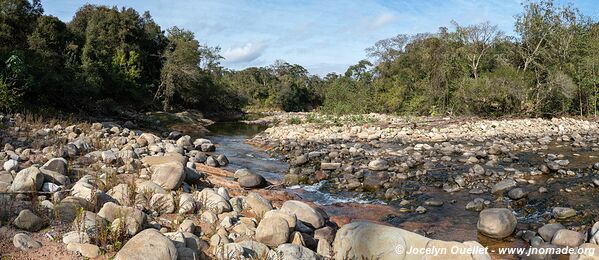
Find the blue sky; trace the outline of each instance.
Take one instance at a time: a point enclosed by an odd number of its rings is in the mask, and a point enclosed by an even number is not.
[[[508,34],[512,34],[514,18],[522,10],[521,1],[517,0],[352,0],[203,0],[168,1],[163,0],[49,0],[43,2],[45,12],[58,17],[65,22],[70,21],[77,9],[85,3],[133,7],[141,13],[148,9],[155,20],[164,29],[176,25],[193,31],[200,43],[222,47],[222,54],[226,59],[222,64],[228,68],[241,69],[252,66],[268,66],[278,59],[304,66],[312,73],[324,75],[329,72],[344,72],[347,67],[366,57],[364,49],[372,45],[378,40],[391,37],[398,34],[409,34],[435,31],[441,26],[449,26],[451,19],[465,25],[489,21]],[[570,1],[587,16],[597,17],[599,4],[591,0]]]

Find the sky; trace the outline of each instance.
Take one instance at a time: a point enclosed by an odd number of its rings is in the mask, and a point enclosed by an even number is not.
[[[425,32],[435,32],[441,26],[449,27],[452,19],[463,25],[474,24],[489,21],[509,35],[513,34],[514,17],[522,11],[521,0],[178,0],[49,0],[42,1],[46,14],[54,15],[66,22],[70,21],[78,8],[87,3],[123,7],[134,7],[140,14],[148,9],[156,22],[165,30],[175,25],[193,31],[200,42],[210,46],[220,46],[225,59],[222,63],[226,68],[239,69],[255,66],[267,66],[280,59],[294,64],[299,64],[308,69],[310,73],[323,76],[330,72],[342,73],[351,65],[367,57],[365,49],[373,45],[376,41],[400,34],[413,34]],[[599,13],[599,2],[592,0],[567,1],[587,16],[597,17]],[[563,4],[567,2],[559,0],[557,4]]]

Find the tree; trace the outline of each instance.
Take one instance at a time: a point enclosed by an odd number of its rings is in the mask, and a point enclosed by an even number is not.
[[[194,35],[191,31],[184,30],[177,27],[173,27],[168,30],[168,38],[169,44],[164,55],[165,62],[161,72],[161,83],[154,97],[162,99],[163,107],[164,112],[173,110],[173,101],[177,94],[183,99],[191,98],[190,91],[198,84],[200,77],[200,73],[198,65],[200,61],[200,46],[197,40],[195,40]]]
[[[503,33],[499,31],[496,25],[492,25],[488,22],[482,23],[477,25],[461,26],[456,22],[452,21],[456,31],[455,32],[458,41],[463,45],[462,49],[464,50],[465,55],[469,62],[469,66],[471,70],[472,74],[475,79],[478,78],[478,72],[481,60],[488,52],[491,47],[503,38]]]

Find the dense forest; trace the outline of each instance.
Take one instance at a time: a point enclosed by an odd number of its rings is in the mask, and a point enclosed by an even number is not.
[[[319,110],[330,113],[357,113],[374,112],[425,115],[461,114],[490,116],[513,115],[545,116],[562,114],[597,115],[599,55],[599,24],[582,14],[572,6],[559,6],[550,1],[524,3],[522,13],[515,18],[515,33],[511,37],[490,23],[463,26],[455,22],[434,32],[414,35],[400,35],[379,41],[365,51],[369,58],[350,66],[344,74],[331,73],[323,77],[312,75],[302,66],[280,61],[266,67],[253,67],[238,71],[223,68],[220,47],[203,46],[191,31],[176,27],[164,29],[154,22],[148,11],[142,14],[133,9],[90,5],[82,6],[68,23],[44,13],[40,0],[0,0],[0,111],[45,110],[75,112],[114,113],[123,109],[138,111],[195,109],[203,111],[239,111],[243,109],[261,109],[294,111]]]

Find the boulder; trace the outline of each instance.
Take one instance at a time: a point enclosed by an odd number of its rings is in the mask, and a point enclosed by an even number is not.
[[[15,177],[12,183],[11,187],[11,191],[39,191],[43,184],[44,180],[44,176],[38,168],[34,167],[29,167],[18,172]]]
[[[257,193],[253,192],[250,192],[247,196],[245,200],[248,205],[252,211],[256,216],[264,216],[264,214],[268,211],[272,210],[273,208],[270,202],[266,199]]]
[[[382,171],[387,170],[389,166],[387,161],[382,159],[375,159],[377,160],[370,161],[367,168],[373,171]]]
[[[509,189],[515,188],[517,185],[516,181],[512,179],[505,179],[501,181],[494,185],[491,191],[493,193],[501,193]]]
[[[325,225],[325,219],[321,212],[317,210],[311,206],[303,202],[294,200],[290,200],[285,202],[282,206],[280,210],[289,214],[296,216],[298,220],[303,222],[308,225],[312,228],[317,229]]]
[[[244,250],[244,254],[251,259],[266,259],[267,255],[268,255],[269,249],[266,245],[262,244],[262,243],[251,240],[245,240],[238,243]]]
[[[161,214],[167,214],[174,213],[175,211],[175,201],[173,197],[170,193],[165,193],[167,194],[154,194],[151,198],[150,203],[150,207],[160,215]]]
[[[114,259],[117,260],[176,260],[178,255],[176,247],[171,240],[156,230],[154,229],[146,229],[130,239],[116,255]]]
[[[291,259],[304,260],[315,260],[319,259],[317,254],[311,250],[305,247],[300,245],[290,244],[283,244],[279,245],[273,253],[269,254],[269,259],[286,259],[293,260]]]
[[[49,160],[39,169],[43,172],[45,170],[46,170],[58,173],[62,175],[67,175],[68,173],[68,162],[63,158],[53,158]]]
[[[550,242],[557,231],[565,228],[562,224],[558,223],[555,223],[551,224],[546,224],[542,226],[542,227],[538,229],[538,233],[545,241]]]
[[[36,232],[42,229],[45,225],[44,221],[43,220],[28,209],[23,209],[25,210],[21,210],[19,214],[15,220],[13,221],[13,225],[14,225],[20,229],[26,230],[32,232]]]
[[[151,167],[152,173],[151,180],[167,190],[175,190],[179,188],[183,182],[185,178],[185,173],[183,165],[175,162],[160,164]]]
[[[513,233],[516,227],[517,221],[515,217],[512,212],[508,209],[504,208],[489,208],[491,209],[486,209],[480,212],[478,221],[477,226],[478,231],[487,236],[493,238],[501,239],[506,237]]]
[[[163,156],[147,156],[141,159],[142,163],[148,166],[153,166],[161,164],[170,163],[178,163],[184,166],[187,161],[186,157],[180,154],[176,153],[167,153]]]
[[[229,164],[229,160],[228,159],[224,154],[221,154],[217,156],[216,160],[218,163],[218,165],[223,167],[228,165]]]
[[[273,217],[262,219],[257,228],[256,233],[256,240],[259,242],[269,246],[277,246],[287,242],[289,237],[290,232],[288,224],[286,220],[282,218],[277,216],[273,216]]]
[[[99,256],[100,254],[100,250],[98,246],[92,244],[86,243],[71,243],[67,244],[67,250],[76,252],[80,253],[83,257],[88,258],[95,258]]]
[[[577,247],[585,242],[585,238],[584,234],[574,231],[566,229],[561,229],[556,232],[553,237],[551,241],[552,244],[555,245],[560,246]]]
[[[566,219],[577,215],[576,210],[572,209],[573,208],[561,207],[554,207],[552,211],[552,212],[556,219]]]
[[[178,212],[181,214],[185,214],[194,213],[196,209],[196,203],[191,194],[187,193],[184,193],[180,195],[179,202],[179,208]]]
[[[238,179],[238,181],[239,185],[243,188],[260,188],[266,186],[266,182],[265,178],[258,174],[251,173],[243,176]]]
[[[99,216],[111,222],[119,218],[126,217],[130,217],[134,219],[136,224],[139,225],[139,231],[143,227],[146,221],[147,217],[145,213],[138,209],[131,207],[124,206],[120,206],[112,202],[107,202],[103,206],[97,214]]]
[[[569,258],[572,260],[594,260],[599,259],[599,245],[590,243],[585,243],[581,245],[580,245],[573,255],[572,253]]]
[[[205,188],[200,192],[197,191],[193,193],[194,199],[199,207],[207,209],[217,214],[232,211],[232,208],[230,204],[226,199],[210,188]]]

